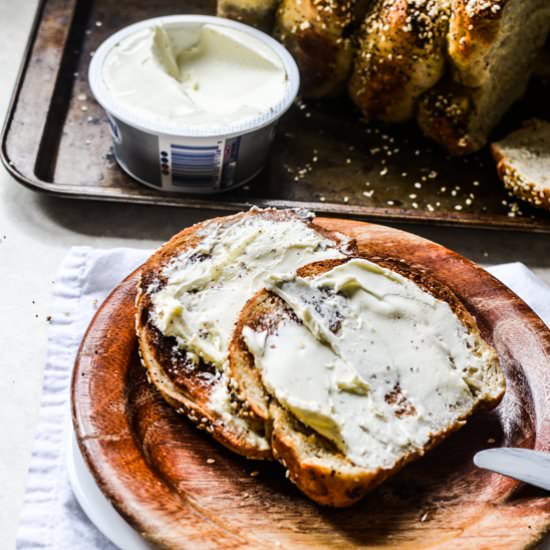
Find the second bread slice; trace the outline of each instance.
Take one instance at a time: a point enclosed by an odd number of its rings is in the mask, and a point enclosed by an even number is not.
[[[301,268],[293,279],[271,281],[270,291],[260,291],[244,308],[230,348],[231,372],[242,396],[256,413],[271,424],[271,442],[274,455],[287,468],[290,479],[308,496],[320,504],[348,507],[408,462],[420,456],[462,425],[475,410],[495,406],[504,392],[504,381],[494,349],[482,339],[474,319],[451,291],[433,279],[390,261],[382,265],[356,258],[318,262]]]

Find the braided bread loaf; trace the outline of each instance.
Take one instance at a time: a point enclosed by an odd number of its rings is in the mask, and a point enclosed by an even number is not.
[[[301,70],[303,96],[320,98],[341,93],[347,88],[352,99],[367,119],[401,123],[415,118],[423,132],[455,155],[469,154],[484,146],[491,131],[508,109],[523,93],[535,66],[536,57],[542,48],[550,30],[550,2],[546,0],[218,0],[218,13],[271,31],[293,54]]]

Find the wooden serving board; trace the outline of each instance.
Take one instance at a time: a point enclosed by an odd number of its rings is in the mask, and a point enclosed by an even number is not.
[[[369,258],[392,255],[424,270],[450,287],[475,316],[484,336],[496,347],[508,382],[505,397],[496,410],[475,415],[466,426],[425,457],[404,469],[352,509],[336,510],[321,507],[308,500],[286,478],[278,464],[253,462],[232,454],[170,409],[147,382],[138,358],[134,324],[134,302],[137,271],[119,285],[100,308],[84,337],[75,367],[72,390],[73,417],[79,445],[101,489],[125,518],[149,540],[168,548],[345,548],[349,547],[499,549],[523,548],[539,541],[550,525],[550,496],[507,478],[478,469],[471,463],[474,452],[492,446],[515,446],[550,451],[550,332],[540,319],[513,293],[477,265],[436,244],[404,232],[376,225],[335,219],[317,219],[319,224],[356,238],[362,254]]]

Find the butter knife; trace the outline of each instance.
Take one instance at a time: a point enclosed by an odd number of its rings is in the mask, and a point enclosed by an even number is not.
[[[486,469],[541,488],[546,490],[550,490],[550,453],[519,448],[494,448],[481,451],[476,453],[473,460],[475,465],[482,469]]]

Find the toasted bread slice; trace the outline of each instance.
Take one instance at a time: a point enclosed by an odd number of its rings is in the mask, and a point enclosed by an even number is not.
[[[136,323],[140,354],[149,378],[167,402],[230,449],[249,458],[271,459],[271,449],[265,433],[265,422],[237,397],[225,365],[231,333],[242,305],[263,285],[264,272],[245,264],[252,261],[264,262],[267,271],[291,271],[315,258],[344,256],[342,250],[350,244],[344,237],[330,233],[314,225],[310,214],[303,211],[254,209],[248,212],[204,222],[182,231],[157,251],[143,266],[138,290]]]
[[[296,409],[292,411],[277,398],[275,390],[267,384],[263,373],[257,364],[258,358],[249,348],[246,338],[246,330],[259,334],[266,334],[265,346],[276,346],[275,340],[268,340],[288,324],[303,324],[296,312],[279,296],[266,290],[261,291],[250,300],[242,311],[230,348],[231,372],[241,396],[260,417],[271,423],[271,442],[274,455],[287,468],[289,478],[308,496],[320,504],[340,507],[352,505],[372,489],[407,463],[422,455],[452,432],[458,429],[475,410],[494,407],[499,401],[504,391],[504,378],[498,367],[498,360],[492,347],[482,339],[474,319],[457,297],[446,287],[421,272],[413,271],[396,260],[376,260],[379,266],[391,270],[392,276],[404,278],[435,299],[446,303],[468,336],[469,353],[474,357],[483,357],[482,368],[474,371],[474,362],[458,375],[464,383],[465,401],[459,405],[453,401],[454,394],[449,393],[449,404],[445,403],[444,396],[439,400],[447,415],[445,422],[436,423],[420,444],[405,445],[400,452],[394,452],[389,460],[382,464],[375,461],[370,464],[369,449],[363,463],[359,464],[332,439],[321,434],[318,424],[307,425],[298,419]],[[407,378],[400,383],[398,378],[393,389],[384,395],[384,400],[393,412],[390,418],[396,428],[402,421],[418,423],[418,430],[424,420],[417,420],[422,404],[408,398]],[[336,260],[313,263],[298,270],[298,278],[315,279],[343,264],[349,260]],[[382,381],[376,382],[375,375],[369,382],[371,395],[383,388]],[[320,315],[327,313],[320,293],[321,301],[309,301]],[[356,423],[363,422],[367,431],[374,418],[353,418]],[[283,350],[289,361],[295,350],[288,344]],[[301,356],[301,364],[315,362],[308,356]],[[452,371],[456,366],[451,360],[448,367],[439,367]],[[429,378],[431,373],[423,372],[417,376]],[[339,318],[335,324],[335,331],[343,320]]]
[[[449,73],[445,80],[424,96],[419,104],[418,121],[424,133],[447,148],[452,154],[461,155],[475,152],[486,144],[489,134],[510,106],[524,93],[530,76],[535,69],[537,56],[543,47],[550,28],[550,3],[546,0],[452,0],[450,26],[448,40]]]
[[[514,131],[503,139],[492,144],[491,148],[492,154],[497,164],[497,171],[505,186],[519,198],[537,207],[544,208],[550,211],[550,122],[533,119],[528,121],[519,129]]]
[[[445,71],[446,43],[450,12],[450,0],[376,0],[359,32],[359,44],[349,85],[350,96],[368,119],[375,119],[391,122],[405,122],[414,116],[418,98],[438,82]]]

